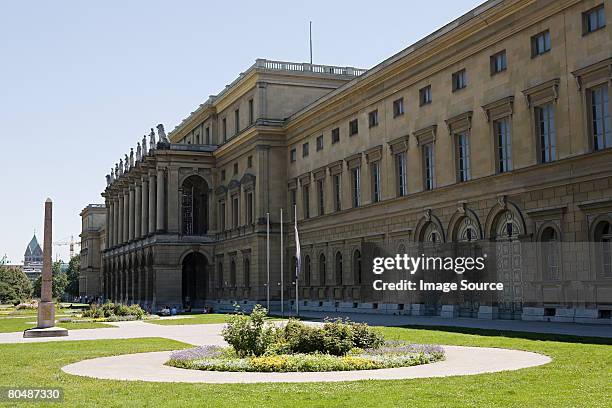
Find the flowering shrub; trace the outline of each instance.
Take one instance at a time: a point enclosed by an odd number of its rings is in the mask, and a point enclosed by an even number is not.
[[[122,304],[115,304],[111,302],[108,302],[101,306],[94,304],[90,305],[89,309],[85,310],[82,315],[83,317],[98,318],[105,318],[109,321],[136,320],[141,320],[147,314],[139,305],[135,304],[129,306]]]
[[[208,346],[174,352],[167,364],[174,367],[212,371],[281,372],[315,372],[365,370],[411,366],[430,363],[444,359],[443,349],[436,346],[403,345],[389,345],[384,347],[387,353],[379,353],[383,348],[377,349],[375,353],[365,350],[354,349],[357,353],[343,356],[337,356],[324,353],[271,355],[238,357],[230,348],[222,348],[214,346]]]
[[[34,300],[30,302],[23,302],[16,305],[15,308],[17,310],[34,310],[38,308],[38,302],[35,300]]]

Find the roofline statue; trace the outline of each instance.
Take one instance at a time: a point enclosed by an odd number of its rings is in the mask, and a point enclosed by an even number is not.
[[[124,169],[124,173],[128,173],[130,168],[129,165],[129,158],[128,154],[125,154]]]
[[[147,154],[148,154],[147,147],[147,142],[146,135],[144,135],[142,141],[142,155],[143,161]]]
[[[118,171],[119,175],[123,175],[124,167],[123,162],[124,161],[120,158],[118,166]]]
[[[170,144],[170,142],[167,137],[165,132],[163,124],[158,124],[157,127],[159,142],[162,143],[166,144]]]
[[[149,135],[150,139],[150,145],[149,143],[150,149],[150,150],[154,150],[156,147],[155,132],[153,128],[150,128],[151,131]]]

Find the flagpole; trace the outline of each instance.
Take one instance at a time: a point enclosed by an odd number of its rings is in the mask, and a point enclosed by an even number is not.
[[[299,316],[299,280],[300,264],[301,260],[297,258],[296,265],[295,285],[296,293],[295,291],[296,301],[296,316]],[[294,205],[295,227],[295,232],[296,236],[298,234],[297,229],[297,205]],[[301,249],[299,255],[301,256]]]
[[[269,213],[270,212],[266,213],[267,219],[267,308],[269,314],[270,308],[270,217]]]
[[[281,301],[281,316],[285,317],[284,316],[284,289],[283,266],[283,258],[284,254],[283,239],[283,210],[281,207],[280,212],[280,249],[281,247],[280,256],[280,285],[281,293],[280,291]]]

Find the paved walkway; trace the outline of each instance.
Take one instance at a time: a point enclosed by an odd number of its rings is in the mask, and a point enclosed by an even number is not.
[[[104,379],[161,382],[210,383],[259,383],[282,382],[333,382],[363,380],[391,380],[480,374],[525,368],[545,364],[551,361],[549,357],[534,353],[515,350],[473,347],[445,346],[446,360],[430,364],[408,367],[374,370],[327,372],[264,373],[246,372],[224,372],[193,370],[164,366],[172,352],[160,352],[144,353],[89,359],[62,367],[63,372],[75,375]]]
[[[371,325],[382,326],[438,326],[485,329],[523,332],[598,337],[612,338],[612,324],[585,324],[529,321],[515,320],[490,320],[470,318],[462,318],[448,319],[435,316],[408,316],[380,314],[347,313],[329,312],[312,312],[308,311],[299,313],[301,317],[313,319],[323,319],[327,317],[347,317],[356,322],[365,322]]]
[[[71,374],[104,379],[131,380],[166,382],[246,383],[261,382],[282,382],[345,381],[373,379],[399,379],[467,375],[518,369],[545,364],[551,361],[549,357],[538,354],[516,350],[451,346],[444,346],[447,356],[445,361],[419,366],[388,369],[344,372],[304,373],[259,373],[213,372],[182,369],[165,366],[171,352],[140,353],[84,360],[64,367],[64,371]],[[194,345],[226,345],[221,335],[222,324],[174,325],[160,325],[138,321],[109,323],[113,328],[71,330],[68,337],[48,338],[23,338],[21,332],[13,333],[0,333],[0,343],[24,343],[54,341],[94,340],[157,337],[166,338]]]

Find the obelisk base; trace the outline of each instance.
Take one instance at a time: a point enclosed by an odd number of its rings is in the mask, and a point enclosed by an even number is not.
[[[38,323],[36,328],[25,330],[23,335],[25,338],[34,337],[53,337],[68,336],[68,330],[63,328],[55,327],[55,306],[53,302],[45,302],[41,301],[38,305]]]

